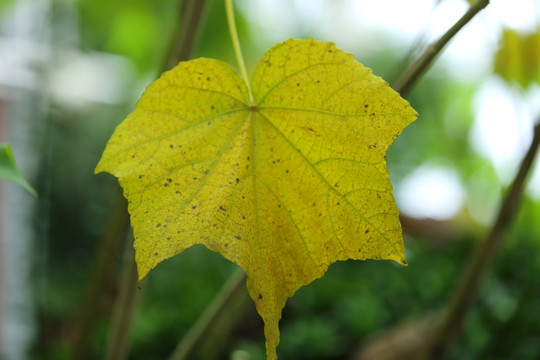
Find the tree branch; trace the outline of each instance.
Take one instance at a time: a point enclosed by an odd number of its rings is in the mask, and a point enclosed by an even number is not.
[[[132,231],[128,231],[124,254],[124,263],[122,275],[120,281],[120,288],[118,297],[115,304],[108,342],[107,351],[104,360],[117,360],[126,359],[129,353],[130,343],[131,328],[137,295],[136,292],[137,275],[136,264],[134,258],[134,251],[132,243],[133,238]]]
[[[93,262],[91,273],[85,289],[84,297],[79,316],[75,329],[69,356],[73,359],[84,360],[92,357],[91,347],[93,342],[93,337],[99,317],[99,309],[102,305],[103,291],[111,280],[111,275],[113,272],[113,265],[116,261],[115,256],[123,240],[125,240],[125,234],[129,226],[129,216],[126,209],[126,203],[120,193],[115,193],[116,197],[110,223],[102,237],[97,254]]]
[[[428,46],[423,55],[414,62],[392,86],[394,90],[401,94],[402,97],[406,97],[411,89],[419,78],[425,73],[432,63],[433,61],[451,39],[477,14],[489,4],[489,0],[478,0],[468,10],[439,40]]]
[[[445,353],[451,343],[461,331],[466,315],[479,291],[481,282],[484,278],[497,253],[504,235],[510,226],[517,212],[523,192],[526,178],[534,162],[540,142],[540,117],[534,129],[533,140],[526,155],[521,162],[519,170],[509,190],[504,198],[495,222],[485,240],[470,259],[461,276],[460,281],[452,293],[447,310],[443,313],[442,320],[437,327],[437,331],[433,341],[432,354],[432,359],[440,359]]]
[[[180,8],[178,25],[176,30],[176,34],[167,56],[161,72],[171,69],[180,61],[185,61],[191,59],[196,45],[198,42],[200,31],[204,22],[206,10],[209,0],[185,0]]]
[[[355,352],[351,358],[357,360],[410,360],[443,359],[451,344],[460,332],[468,312],[481,287],[481,283],[488,271],[500,247],[503,237],[516,215],[523,192],[526,178],[531,169],[540,144],[540,117],[534,129],[533,140],[526,155],[521,162],[519,169],[509,190],[504,197],[496,219],[484,241],[472,255],[458,280],[458,284],[450,295],[447,308],[435,315],[428,312],[414,321],[397,326],[370,340]]]

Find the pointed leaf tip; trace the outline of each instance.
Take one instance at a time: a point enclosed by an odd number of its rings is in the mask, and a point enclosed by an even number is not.
[[[26,180],[23,174],[19,169],[16,164],[10,144],[6,143],[0,143],[0,178],[18,184],[24,188],[33,195],[37,197],[37,192],[32,187]]]

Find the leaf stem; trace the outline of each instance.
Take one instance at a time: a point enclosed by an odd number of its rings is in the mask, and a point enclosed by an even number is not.
[[[489,4],[489,0],[477,0],[461,18],[443,35],[434,43],[428,46],[424,53],[414,62],[392,86],[394,90],[401,94],[402,97],[406,97],[413,86],[421,76],[430,66],[438,54],[442,51],[445,46],[470,20],[479,12]]]
[[[247,73],[245,63],[243,58],[238,35],[235,21],[233,5],[232,0],[225,0],[226,10],[227,19],[232,43],[239,70],[246,83],[248,89],[250,104],[252,107],[254,104],[254,100],[250,85],[249,79]]]

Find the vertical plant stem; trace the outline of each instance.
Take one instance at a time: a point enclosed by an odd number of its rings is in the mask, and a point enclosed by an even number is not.
[[[124,252],[124,264],[122,274],[120,281],[120,288],[118,298],[115,304],[106,355],[104,360],[119,360],[126,359],[129,352],[131,328],[136,300],[137,289],[136,285],[137,281],[137,277],[136,264],[134,258],[134,249],[132,245],[133,239],[131,230],[129,230]]]
[[[91,345],[94,337],[94,333],[98,318],[99,308],[103,305],[101,301],[103,292],[107,284],[110,280],[116,255],[122,241],[129,226],[129,218],[126,209],[126,204],[119,193],[109,225],[100,243],[96,259],[94,262],[89,281],[84,296],[84,301],[80,311],[79,320],[76,328],[70,358],[80,360],[87,359],[92,357]]]
[[[232,5],[232,0],[225,0],[226,10],[227,19],[233,47],[239,70],[246,83],[248,90],[249,94],[250,104],[252,107],[254,104],[254,100],[250,85],[250,82],[248,77],[246,68],[241,49],[235,21],[233,3]]]
[[[489,4],[489,0],[477,0],[461,18],[443,35],[434,43],[428,46],[426,50],[403,74],[392,86],[394,90],[401,94],[402,97],[406,97],[411,89],[419,78],[429,68],[433,61],[451,39],[477,14]]]
[[[483,243],[471,257],[457,285],[452,293],[448,306],[437,329],[432,346],[431,359],[442,359],[450,345],[460,332],[467,314],[480,289],[481,283],[485,276],[497,253],[504,235],[515,217],[522,197],[525,181],[535,159],[540,143],[540,117],[534,129],[534,137],[526,155],[521,162],[519,170],[509,190],[504,198],[495,222]]]
[[[189,60],[192,56],[199,38],[200,33],[204,20],[209,0],[184,0],[179,9],[179,19],[178,24],[170,50],[162,67],[161,73],[174,67],[178,61],[184,61]]]
[[[238,268],[230,277],[217,295],[207,307],[178,345],[173,353],[168,360],[185,360],[190,359],[195,349],[202,339],[207,335],[215,321],[221,316],[223,312],[231,306],[236,298],[240,295],[245,288],[246,275],[242,269]]]

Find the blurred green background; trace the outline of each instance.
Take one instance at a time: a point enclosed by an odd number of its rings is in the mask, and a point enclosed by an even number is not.
[[[117,180],[107,174],[92,174],[113,128],[132,110],[143,89],[155,79],[172,44],[181,0],[0,0],[0,139],[11,143],[19,165],[39,195],[37,199],[11,184],[1,183],[0,306],[0,357],[4,359],[68,359],[85,315],[95,321],[94,331],[86,337],[86,359],[103,358],[114,304],[119,292],[124,247],[131,246],[122,226],[126,217]],[[540,5],[534,0],[512,2],[512,11],[496,0],[464,29],[407,98],[421,117],[405,130],[388,152],[390,176],[402,215],[408,268],[388,261],[350,261],[333,264],[324,277],[299,290],[283,310],[279,359],[348,359],[372,335],[442,307],[470,253],[488,231],[498,205],[532,137],[532,127],[540,112]],[[428,43],[442,33],[468,8],[465,0],[367,1],[337,0],[237,0],[237,22],[249,72],[268,47],[290,37],[332,41],[392,84]],[[540,358],[540,172],[536,166],[520,210],[463,331],[450,353],[450,359],[536,359]],[[236,267],[216,254],[197,246],[155,268],[137,293],[129,359],[166,359]],[[200,346],[193,359],[265,359],[262,324],[251,302],[243,297]],[[210,1],[195,57],[213,57],[235,65],[222,0]],[[101,268],[107,280],[95,303],[87,304],[100,259],[111,257],[112,265]],[[111,248],[101,246],[112,236]]]

